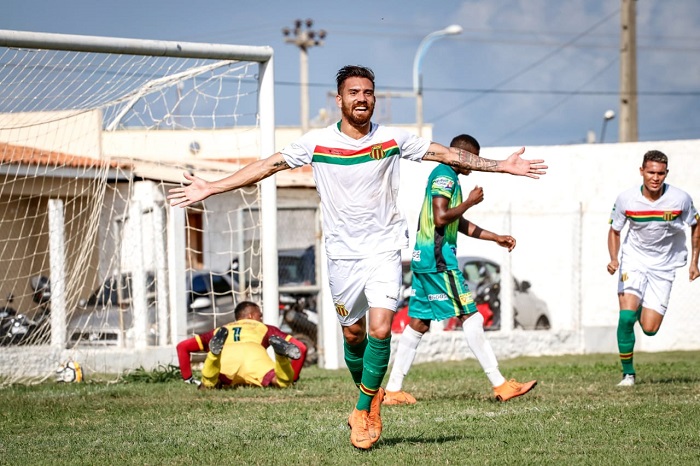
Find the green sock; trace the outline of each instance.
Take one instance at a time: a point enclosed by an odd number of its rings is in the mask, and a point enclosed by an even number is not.
[[[622,364],[623,374],[635,374],[633,363],[633,356],[635,341],[634,326],[637,321],[639,312],[638,310],[620,310],[617,332],[617,339],[620,359]]]
[[[359,410],[364,410],[369,411],[372,400],[380,387],[387,370],[390,358],[391,350],[391,337],[381,340],[368,336],[368,342],[367,349],[364,356],[364,365],[360,387],[360,393],[356,408]]]
[[[344,359],[353,379],[355,385],[359,387],[363,374],[363,360],[368,341],[366,337],[362,342],[356,345],[349,346],[347,342],[344,342]]]

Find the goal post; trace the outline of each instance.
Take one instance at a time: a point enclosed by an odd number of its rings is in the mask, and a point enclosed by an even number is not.
[[[78,359],[87,371],[110,372],[176,362],[172,345],[208,325],[231,320],[233,305],[243,299],[262,301],[265,323],[279,324],[277,280],[266,280],[262,287],[262,275],[277,277],[276,183],[274,175],[256,186],[212,198],[183,210],[167,206],[167,189],[184,181],[184,170],[207,179],[221,178],[253,159],[275,153],[273,49],[268,47],[117,38],[0,30],[0,227],[0,264],[3,270],[0,285],[0,384],[48,378],[65,359]],[[233,270],[240,257],[246,270]]]

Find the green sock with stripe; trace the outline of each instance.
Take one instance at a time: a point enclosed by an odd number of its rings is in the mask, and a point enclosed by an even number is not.
[[[346,342],[344,342],[344,359],[353,379],[355,385],[359,387],[363,374],[363,361],[365,352],[368,342],[368,338],[365,338],[362,342],[356,345],[350,345]]]
[[[359,410],[364,410],[369,411],[372,399],[380,387],[387,370],[389,363],[391,351],[391,337],[381,340],[368,336],[368,342],[364,357],[364,364],[360,387],[360,393],[356,408]]]
[[[617,330],[617,340],[620,358],[622,365],[623,374],[635,374],[633,363],[633,358],[634,346],[636,341],[634,331],[634,326],[637,321],[639,312],[638,310],[621,310],[620,312]]]

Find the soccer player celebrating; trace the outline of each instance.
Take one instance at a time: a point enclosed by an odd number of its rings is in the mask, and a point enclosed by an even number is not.
[[[302,342],[286,334],[276,327],[262,323],[262,312],[259,306],[253,302],[245,301],[238,304],[234,312],[236,321],[213,330],[182,341],[177,346],[177,351],[181,374],[186,383],[201,385],[192,375],[190,356],[192,352],[208,351],[202,372],[202,387],[207,388],[219,388],[242,385],[285,388],[297,381],[306,356],[307,348]],[[275,353],[275,361],[271,360],[266,350],[271,345]]]
[[[498,235],[483,229],[463,217],[466,210],[483,201],[483,188],[475,187],[464,202],[458,174],[468,175],[471,171],[439,164],[430,174],[420,214],[416,242],[412,257],[411,268],[413,272],[412,293],[409,302],[409,324],[404,330],[397,349],[383,404],[388,405],[416,404],[415,397],[402,390],[403,380],[414,360],[418,346],[423,336],[429,329],[431,320],[439,321],[456,316],[461,322],[467,344],[479,362],[493,386],[496,399],[503,401],[525,394],[537,384],[535,380],[522,384],[514,380],[506,381],[498,367],[498,362],[483,330],[484,319],[477,309],[469,289],[458,266],[456,251],[458,232],[482,240],[493,241],[512,252],[517,242],[510,235]],[[451,146],[479,155],[480,146],[477,140],[471,136],[464,134],[453,138]]]
[[[380,385],[387,369],[390,357],[391,324],[398,304],[401,285],[401,261],[400,250],[408,246],[407,225],[397,206],[400,159],[435,161],[467,169],[505,173],[536,178],[547,170],[542,160],[526,160],[521,158],[523,147],[505,160],[487,160],[459,149],[447,147],[413,135],[403,130],[379,125],[371,122],[375,104],[374,73],[367,67],[345,66],[336,74],[337,90],[336,103],[341,111],[341,120],[323,129],[313,130],[270,157],[253,162],[235,173],[218,181],[210,182],[185,173],[190,185],[171,189],[168,198],[173,206],[187,206],[213,195],[251,185],[280,171],[311,164],[323,214],[323,231],[328,262],[329,283],[338,319],[343,331],[345,361],[355,384],[359,387],[359,396],[348,422],[351,428],[350,441],[356,448],[368,450],[380,437],[382,426],[380,411],[384,391]]]
[[[668,174],[668,157],[657,149],[645,153],[640,171],[643,181],[642,187],[629,188],[617,197],[611,214],[608,247],[610,259],[607,269],[611,275],[619,271],[618,294],[620,311],[617,332],[617,339],[623,375],[622,380],[617,386],[632,386],[636,383],[633,359],[635,340],[634,326],[638,320],[645,335],[652,336],[658,332],[666,312],[676,269],[685,265],[687,261],[685,225],[690,225],[692,250],[689,271],[690,282],[700,276],[698,266],[698,256],[700,252],[700,230],[698,226],[699,217],[689,194],[664,182]],[[627,222],[630,226],[621,249],[620,233]]]

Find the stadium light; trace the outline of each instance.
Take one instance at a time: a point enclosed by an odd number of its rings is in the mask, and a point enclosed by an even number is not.
[[[311,29],[313,25],[313,19],[308,19],[304,21],[297,19],[294,24],[294,30],[284,27],[281,31],[285,37],[285,42],[295,45],[300,49],[300,93],[301,91],[300,113],[302,133],[305,134],[309,129],[308,65],[308,49],[315,46],[321,46],[327,35],[326,31],[322,29],[317,32]]]
[[[417,50],[413,64],[413,89],[416,99],[416,117],[419,137],[422,135],[423,117],[422,84],[422,78],[421,71],[422,61],[425,54],[430,45],[436,40],[451,35],[458,35],[463,32],[463,28],[458,25],[451,25],[441,30],[432,32],[423,38]]]
[[[612,110],[608,110],[604,113],[601,134],[600,143],[603,143],[604,141],[607,124],[609,121],[615,118],[615,112]]]

